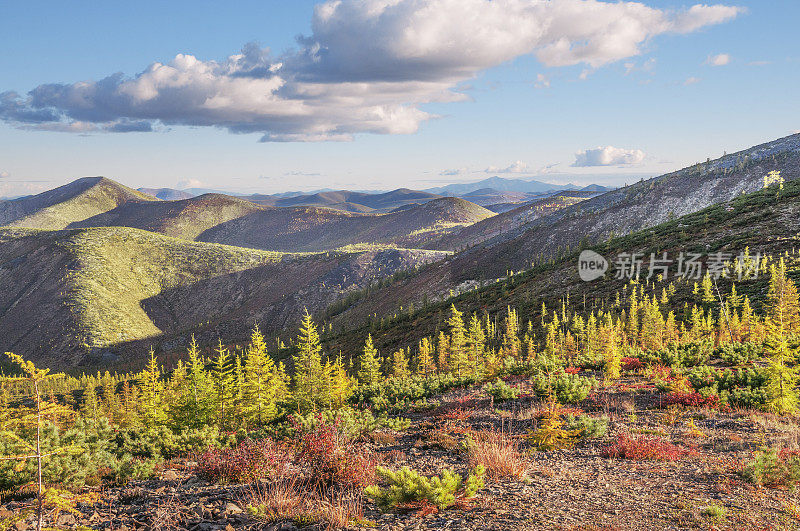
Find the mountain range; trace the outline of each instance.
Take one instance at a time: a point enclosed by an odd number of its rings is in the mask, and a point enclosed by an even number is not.
[[[477,200],[503,200],[508,207],[499,214],[465,199],[403,189],[381,194],[330,192],[291,197],[237,197],[215,193],[169,200],[123,186],[104,177],[85,178],[41,194],[0,203],[0,350],[14,350],[56,368],[118,366],[137,361],[151,344],[164,351],[182,346],[190,333],[238,341],[256,323],[268,334],[293,326],[303,309],[329,317],[331,327],[345,335],[375,318],[392,315],[486,285],[511,274],[561,260],[588,246],[602,246],[630,233],[655,251],[665,241],[662,227],[669,227],[671,237],[693,246],[704,240],[696,233],[722,230],[719,219],[725,218],[726,244],[759,242],[759,233],[782,237],[796,233],[796,221],[777,212],[759,219],[759,209],[775,208],[762,202],[763,176],[779,170],[791,191],[800,175],[800,135],[794,135],[615,190],[564,190],[542,193],[481,188],[463,193]],[[332,207],[346,205],[369,208],[367,213]],[[795,199],[786,198],[785,212],[795,212]],[[568,280],[539,276],[540,285]]]

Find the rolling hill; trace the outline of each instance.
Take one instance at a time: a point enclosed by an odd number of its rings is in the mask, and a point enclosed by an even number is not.
[[[116,226],[136,228],[183,239],[194,240],[204,232],[222,223],[263,210],[259,206],[243,199],[217,194],[207,194],[197,197],[173,201],[141,202],[127,202],[114,209],[81,221],[70,224],[69,228],[107,227]]]
[[[139,359],[143,348],[204,326],[210,335],[243,333],[258,322],[265,331],[274,331],[294,323],[306,306],[312,311],[321,310],[347,294],[385,276],[444,257],[442,252],[394,249],[361,252],[291,255],[205,243],[190,242],[136,229],[116,227],[51,231],[12,228],[0,229],[0,319],[0,350],[22,352],[30,359],[59,369],[80,365],[125,363],[129,351]],[[224,331],[215,327],[221,321],[226,322]]]
[[[12,226],[55,230],[65,228],[71,223],[83,220],[111,210],[130,201],[145,202],[158,201],[154,197],[124,186],[112,180],[102,177],[86,177],[57,188],[36,195],[8,201],[0,202],[0,226]]]
[[[455,230],[492,216],[492,212],[465,200],[454,198],[442,198],[421,204],[408,204],[401,210],[386,214],[363,214],[318,207],[264,207],[241,198],[217,194],[207,194],[197,197],[175,201],[129,201],[113,209],[83,220],[69,224],[67,228],[108,227],[116,226],[136,228],[179,238],[260,249],[290,252],[324,251],[351,245],[394,245],[404,247],[421,247]]]
[[[326,209],[304,207],[263,209],[211,228],[200,235],[197,240],[247,247],[284,251],[317,251],[361,244],[372,245],[391,245],[414,248],[426,246],[447,233],[495,215],[482,207],[458,198],[443,198],[387,214],[358,214]]]

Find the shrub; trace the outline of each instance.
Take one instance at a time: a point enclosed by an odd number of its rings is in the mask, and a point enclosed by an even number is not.
[[[225,449],[215,448],[209,449],[198,457],[198,465],[196,469],[198,476],[216,483],[243,483],[263,479],[279,478],[284,474],[291,459],[291,452],[284,446],[269,439],[257,440],[246,439],[234,447]]]
[[[322,424],[336,424],[339,434],[349,441],[359,439],[381,428],[387,428],[401,431],[410,427],[410,420],[402,418],[375,417],[369,410],[358,410],[346,408],[338,411],[326,410],[319,412],[311,412],[306,415],[296,414],[292,415],[293,425],[296,431],[305,432],[311,432],[315,430]]]
[[[800,455],[785,449],[778,450],[774,448],[762,448],[745,467],[742,473],[743,477],[752,483],[760,486],[777,487],[784,487],[794,491],[800,479]]]
[[[712,395],[704,396],[700,393],[696,392],[685,393],[677,392],[672,392],[663,397],[662,404],[665,408],[673,405],[677,405],[687,407],[700,407],[719,408],[720,399],[718,395]]]
[[[584,438],[596,438],[603,437],[607,432],[609,421],[608,417],[603,416],[598,418],[587,415],[582,415],[576,416],[572,414],[566,414],[564,417],[564,426],[566,430],[575,433],[577,437]]]
[[[620,434],[614,442],[603,449],[601,455],[608,458],[619,458],[635,460],[666,461],[676,461],[686,457],[699,455],[695,449],[678,446],[662,438],[646,436],[633,437],[628,434]]]
[[[673,344],[657,352],[657,354],[663,363],[672,367],[690,367],[705,364],[712,354],[712,343],[709,341],[696,342],[683,344]]]
[[[351,402],[357,404],[371,405],[376,411],[405,410],[418,400],[439,395],[452,388],[461,387],[475,383],[475,379],[471,376],[459,377],[449,374],[438,374],[427,377],[417,376],[406,378],[391,378],[375,384],[360,387],[351,398]]]
[[[439,477],[428,478],[407,467],[403,467],[399,471],[395,472],[379,466],[375,471],[388,486],[382,488],[375,485],[370,486],[365,489],[365,493],[368,497],[373,498],[378,506],[383,510],[388,510],[402,504],[418,502],[429,502],[441,510],[455,503],[456,495],[461,489],[464,483],[461,477],[451,470],[444,470]],[[479,464],[469,476],[463,491],[463,498],[473,497],[484,485],[483,478],[486,470]]]
[[[724,517],[726,513],[725,508],[715,504],[712,504],[704,508],[703,512],[705,515],[713,519],[720,519]]]
[[[484,389],[494,400],[500,402],[517,398],[521,392],[515,387],[509,386],[506,382],[498,378],[494,384],[487,384]]]
[[[634,371],[645,367],[641,360],[637,357],[623,357],[621,361],[621,369],[624,371]]]
[[[730,405],[746,408],[761,408],[767,403],[768,395],[766,389],[760,388],[756,389],[748,388],[735,388],[729,392],[725,391],[720,391],[720,398],[727,401]]]
[[[561,375],[551,378],[545,375],[539,375],[533,378],[533,382],[536,394],[541,397],[546,397],[550,396],[552,390],[558,402],[563,404],[580,402],[586,398],[591,390],[598,384],[596,378],[589,378],[577,375],[562,373]]]
[[[505,433],[493,431],[478,432],[474,437],[470,437],[467,447],[468,461],[472,467],[483,466],[490,477],[499,478],[505,477],[523,479],[526,475],[528,467],[528,460],[519,450],[518,442]]]
[[[762,349],[752,343],[747,342],[745,343],[734,343],[718,346],[714,351],[714,356],[722,360],[727,365],[743,365],[756,360],[762,356]]]
[[[298,462],[307,469],[310,476],[323,488],[335,485],[342,487],[357,487],[369,485],[374,480],[374,460],[357,449],[339,430],[339,422],[332,423],[320,423],[314,431],[302,433],[298,446]]]

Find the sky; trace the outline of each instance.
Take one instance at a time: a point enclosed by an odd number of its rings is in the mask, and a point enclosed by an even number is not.
[[[796,0],[743,0],[701,4],[669,0],[626,2],[590,0],[242,0],[232,3],[202,1],[74,2],[0,1],[0,198],[39,192],[84,176],[103,175],[133,187],[200,187],[246,193],[300,190],[425,188],[497,176],[551,182],[620,185],[800,131],[800,44],[795,37],[800,5]]]

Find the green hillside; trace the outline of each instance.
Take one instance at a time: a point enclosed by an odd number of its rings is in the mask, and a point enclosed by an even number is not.
[[[0,203],[0,226],[10,226],[56,230],[65,228],[72,223],[84,220],[113,209],[130,201],[141,202],[159,201],[156,198],[124,186],[110,179],[102,177],[87,177],[37,195],[13,200]]]

